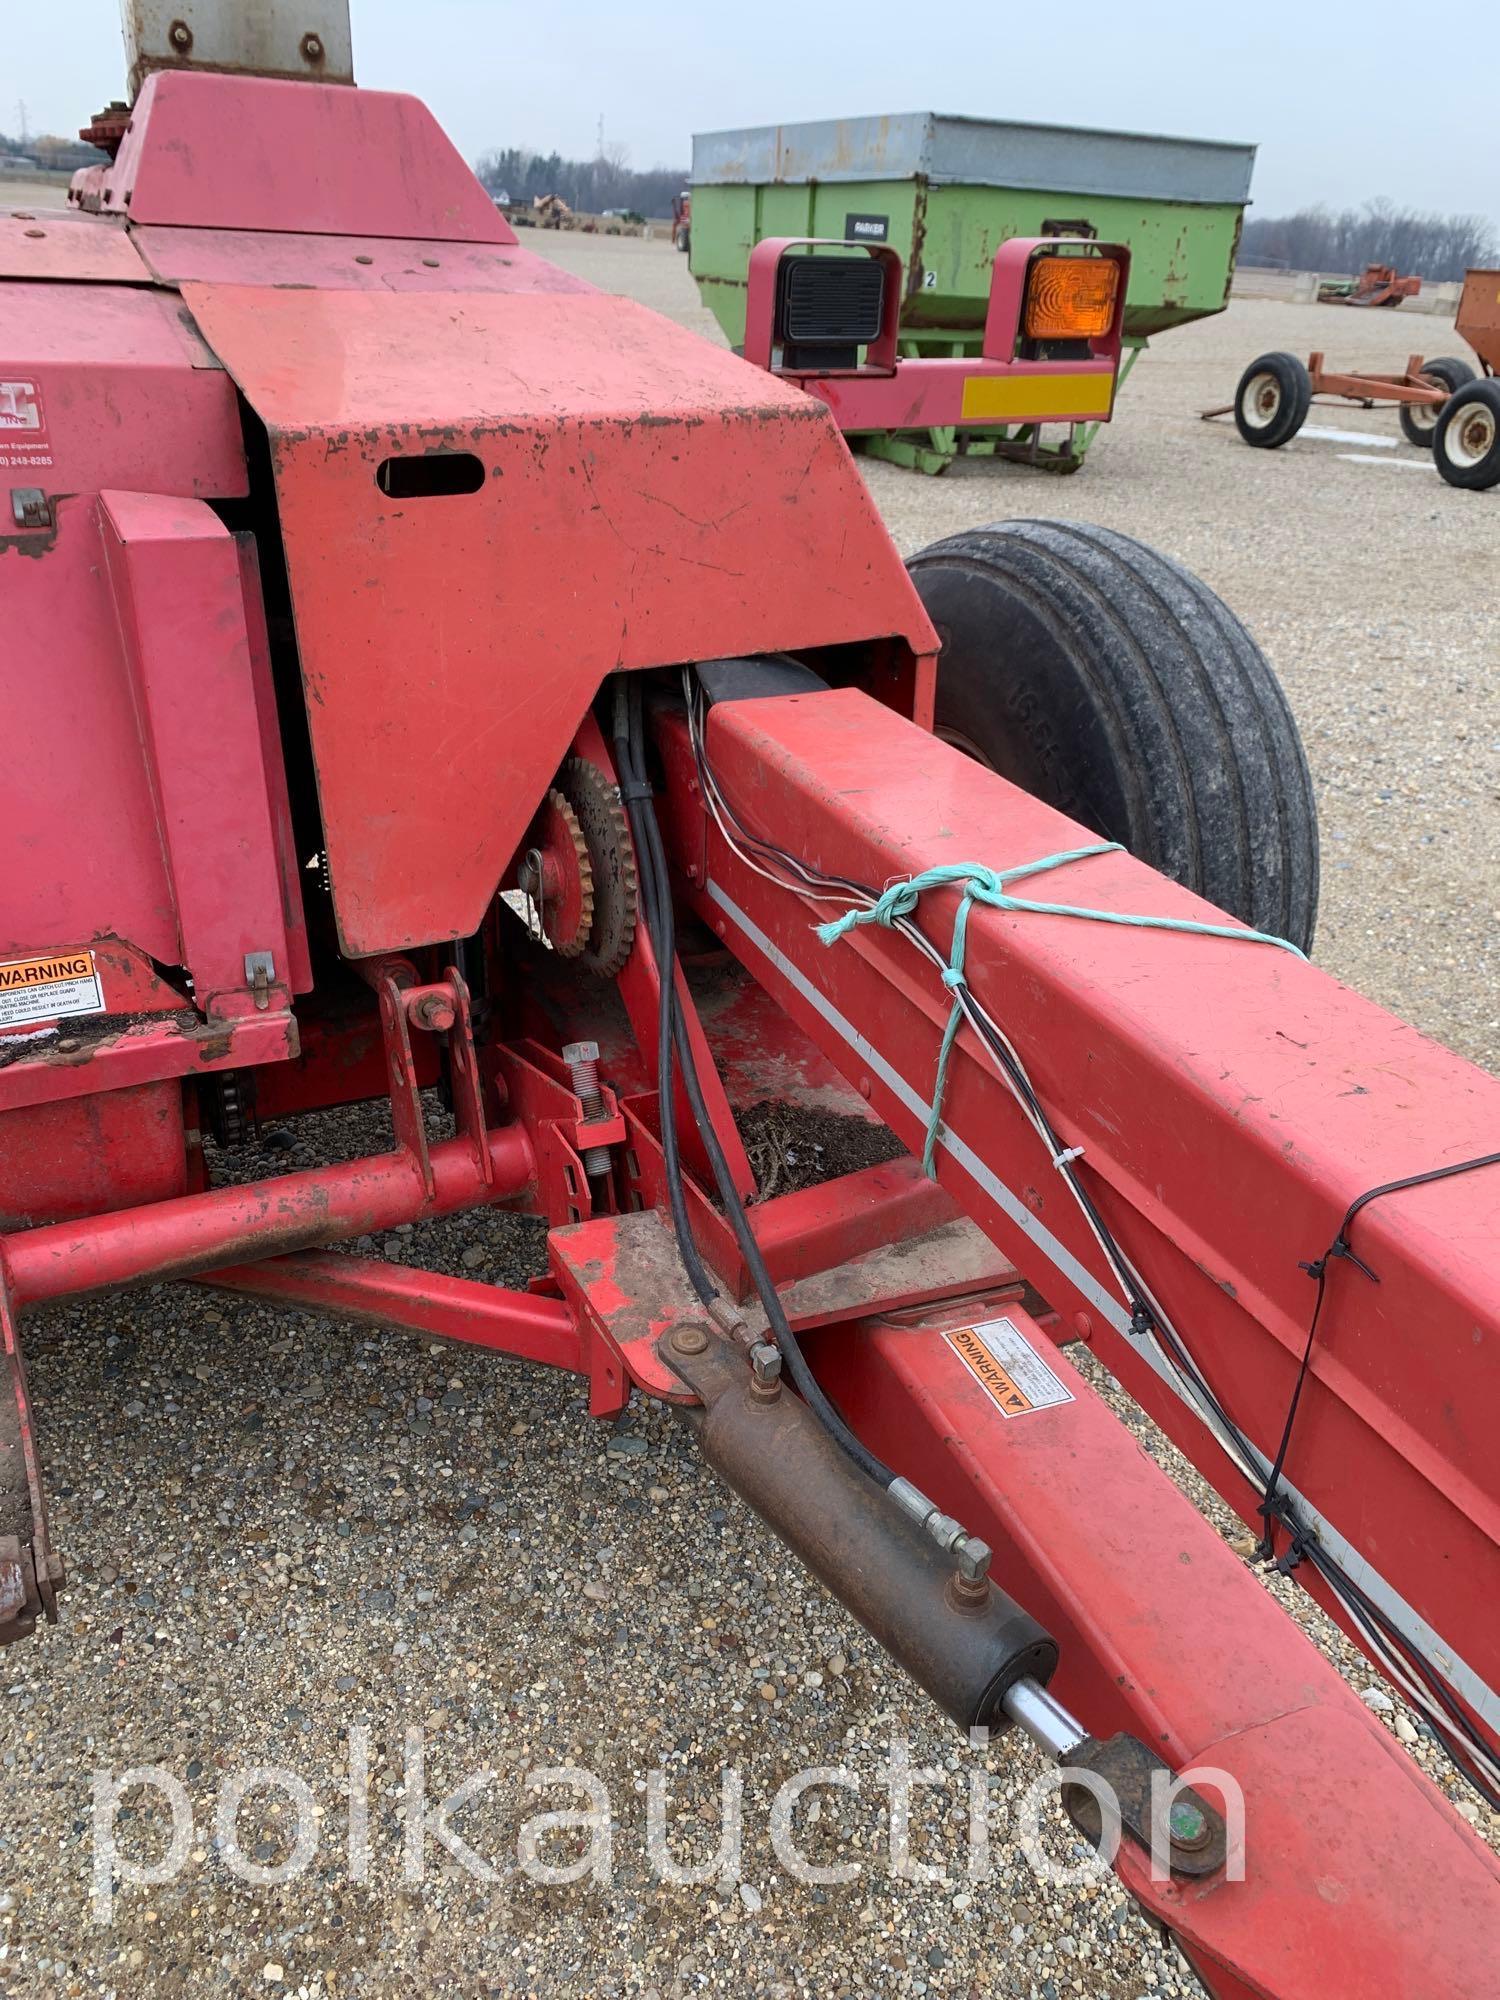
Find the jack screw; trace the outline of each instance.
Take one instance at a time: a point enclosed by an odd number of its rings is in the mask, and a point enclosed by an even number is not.
[[[599,1084],[598,1069],[599,1050],[596,1041],[572,1042],[562,1049],[562,1058],[569,1070],[573,1090],[580,1100],[587,1121],[602,1116],[605,1108]],[[611,1164],[608,1146],[591,1146],[582,1153],[583,1163],[587,1176],[592,1179],[609,1174]]]

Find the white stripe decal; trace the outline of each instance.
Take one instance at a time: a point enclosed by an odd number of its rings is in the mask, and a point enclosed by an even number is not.
[[[1411,1646],[1431,1660],[1451,1686],[1492,1728],[1500,1732],[1500,1697],[1284,1476],[1280,1487],[1295,1502],[1304,1523],[1315,1531],[1318,1541]],[[1129,1313],[962,1139],[944,1125],[939,1128],[938,1144],[1121,1335],[1131,1339]],[[704,884],[709,897],[910,1112],[926,1126],[932,1103],[913,1088],[715,881]],[[1132,1339],[1132,1349],[1200,1421],[1204,1421],[1150,1340]],[[1264,1474],[1270,1470],[1270,1461],[1247,1439],[1252,1458]]]

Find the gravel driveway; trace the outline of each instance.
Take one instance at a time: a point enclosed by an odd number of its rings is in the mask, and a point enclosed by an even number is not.
[[[1198,1989],[1111,1883],[1044,1888],[1015,1845],[1015,1808],[1039,1767],[1024,1748],[996,1755],[995,1879],[971,1885],[964,1873],[971,1753],[698,1462],[670,1417],[642,1406],[612,1430],[589,1423],[577,1384],[541,1371],[181,1287],[39,1313],[28,1340],[58,1537],[72,1574],[62,1625],[8,1655],[0,1850],[0,1994],[720,1995],[1145,1996]],[[1262,455],[1196,417],[1261,349],[1324,346],[1355,364],[1400,363],[1412,346],[1454,350],[1451,330],[1429,318],[1247,303],[1147,355],[1085,471],[1071,480],[982,465],[935,481],[873,465],[868,480],[903,550],[998,516],[1047,513],[1098,520],[1150,540],[1194,567],[1235,606],[1272,656],[1302,725],[1320,796],[1326,844],[1322,963],[1480,1062],[1500,1057],[1493,940],[1500,908],[1500,496],[1450,491],[1414,452],[1310,438]],[[112,1887],[95,1876],[93,1776],[158,1765],[182,1785],[183,1868],[160,1886]],[[585,1764],[607,1788],[616,1824],[611,1883],[540,1884],[517,1865],[521,1822],[565,1797],[526,1790],[536,1766]],[[826,1856],[863,1863],[854,1882],[799,1885],[776,1866],[767,1821],[777,1786],[804,1764],[847,1765],[862,1788],[825,1794]],[[496,1215],[400,1231],[373,1247],[390,1257],[516,1284],[540,1264],[537,1229]],[[534,237],[544,254],[703,327],[684,261],[662,243]],[[722,1880],[670,1886],[645,1861],[647,1772],[665,1771],[679,1861],[713,1852],[723,1762],[744,1775],[744,1850]],[[422,1732],[428,1804],[485,1767],[492,1775],[455,1824],[494,1868],[485,1882],[429,1837],[420,1882],[404,1873],[408,1729]],[[215,1820],[237,1771],[285,1766],[309,1788],[318,1846],[295,1880],[246,1882],[287,1857],[294,1815],[254,1792],[231,1828]],[[890,1880],[885,1768],[903,1749],[946,1782],[919,1794],[915,1851],[946,1883]],[[1282,1584],[1288,1607],[1455,1798],[1442,1758],[1301,1594]],[[309,1120],[291,1153],[253,1152],[236,1170],[272,1172],[371,1144],[368,1113]],[[114,1827],[123,1859],[161,1853],[169,1817],[159,1788],[123,1792]],[[369,1879],[349,1867],[350,1770],[368,1758]],[[1132,1423],[1238,1547],[1245,1534],[1137,1416]],[[1392,416],[1317,412],[1337,429],[1391,437]],[[1493,1843],[1500,1822],[1461,1804]]]

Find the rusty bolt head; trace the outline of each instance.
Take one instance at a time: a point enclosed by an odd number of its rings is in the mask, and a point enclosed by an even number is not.
[[[456,1019],[456,1011],[452,1002],[445,994],[429,992],[408,1000],[408,1017],[418,1026],[431,1032],[445,1032],[452,1028]]]
[[[948,1579],[945,1589],[945,1600],[953,1610],[965,1614],[973,1614],[982,1611],[990,1602],[990,1586],[987,1578],[970,1579],[956,1571]]]
[[[319,63],[323,61],[325,53],[324,44],[317,34],[310,32],[304,35],[300,44],[301,54],[308,63]]]
[[[169,40],[173,48],[180,54],[186,54],[192,49],[194,37],[191,30],[185,21],[179,19],[172,22],[169,29]]]
[[[675,1351],[685,1355],[695,1355],[702,1354],[708,1346],[708,1335],[702,1327],[691,1323],[679,1326],[673,1333],[671,1343]]]

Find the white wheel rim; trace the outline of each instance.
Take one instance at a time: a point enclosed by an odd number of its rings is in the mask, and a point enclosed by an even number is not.
[[[1456,410],[1448,424],[1444,442],[1444,452],[1449,462],[1457,468],[1472,469],[1482,464],[1495,449],[1497,438],[1497,420],[1495,412],[1484,403],[1476,402]]]
[[[1282,406],[1282,392],[1280,382],[1274,374],[1265,371],[1251,377],[1241,393],[1240,409],[1245,422],[1253,429],[1268,428],[1275,420]]]
[[[1409,404],[1405,406],[1409,422],[1413,428],[1429,433],[1434,429],[1442,408],[1441,404],[1435,405]],[[1444,390],[1445,394],[1450,393],[1445,385],[1435,378],[1429,377],[1423,379],[1431,382],[1433,386]]]

